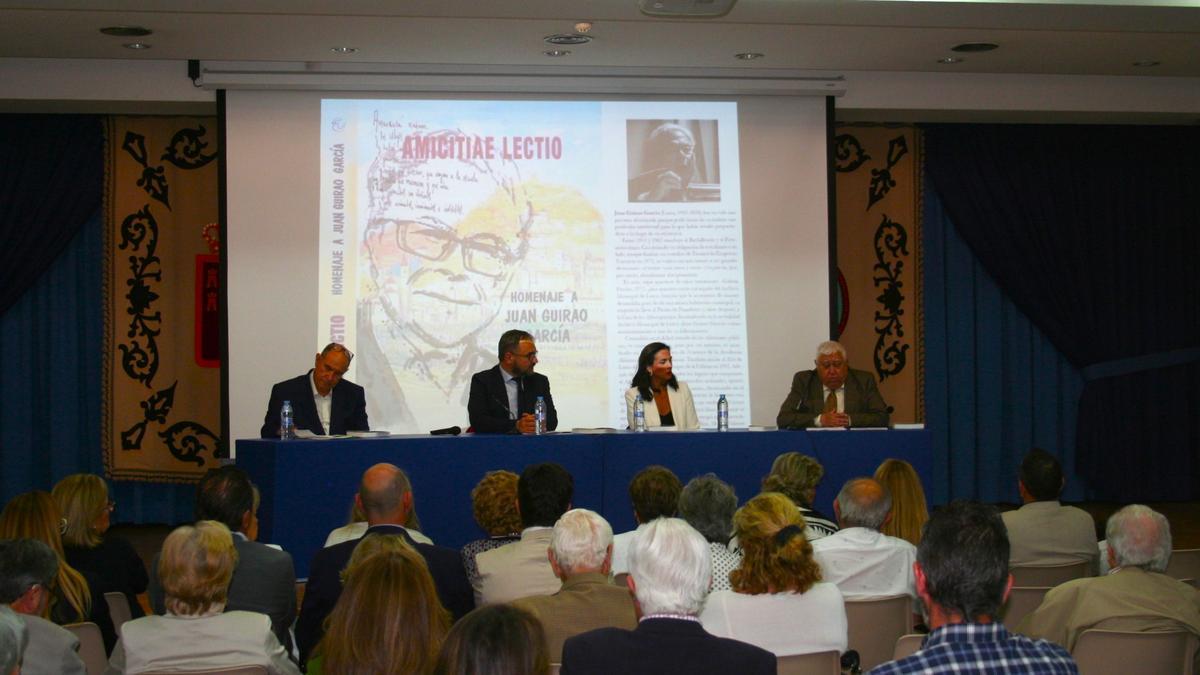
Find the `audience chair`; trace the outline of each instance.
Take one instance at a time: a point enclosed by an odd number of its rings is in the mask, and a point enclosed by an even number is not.
[[[1194,656],[1200,643],[1200,638],[1187,631],[1153,632],[1131,632],[1096,629],[1090,629],[1082,632],[1076,643],[1072,654],[1078,665],[1081,675],[1101,675],[1109,673],[1128,673],[1193,675],[1194,671]]]
[[[127,597],[123,592],[105,592],[104,596],[109,608],[111,619],[117,636],[120,637],[122,633],[122,627],[124,623],[132,619],[131,609]]]
[[[1050,590],[1050,586],[1030,587],[1020,587],[1014,586],[1007,602],[1002,610],[1002,622],[1009,631],[1013,631],[1024,617],[1040,606],[1046,593]]]
[[[1037,587],[1041,586],[1052,587],[1071,580],[1091,575],[1091,562],[1086,560],[1052,565],[1022,565],[1009,568],[1014,580],[1014,586],[1029,587]]]
[[[549,675],[559,675],[561,668],[562,664],[558,663],[550,663]]]
[[[144,671],[142,675],[267,675],[269,672],[265,666],[259,665],[245,665],[220,669],[198,670]]]
[[[920,649],[926,634],[906,634],[897,639],[892,656],[892,660],[898,660],[911,655]]]
[[[80,641],[78,654],[85,666],[88,675],[104,675],[108,665],[107,653],[99,627],[94,622],[84,622],[66,625],[63,627],[72,632]]]
[[[1200,579],[1200,549],[1180,549],[1172,551],[1166,570],[1166,574],[1180,580],[1188,580],[1195,586],[1195,579]]]
[[[860,666],[864,672],[892,659],[897,639],[913,630],[912,598],[906,594],[859,600],[846,600],[845,604],[848,626],[848,648],[857,651],[860,657]]]
[[[840,654],[835,650],[821,652],[783,656],[777,657],[777,675],[841,675]]]

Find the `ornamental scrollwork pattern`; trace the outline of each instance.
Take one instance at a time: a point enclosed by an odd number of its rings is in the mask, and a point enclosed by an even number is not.
[[[177,382],[168,387],[153,394],[139,404],[143,412],[143,419],[121,433],[123,450],[136,450],[140,449],[148,425],[152,422],[161,424],[165,422],[174,404],[174,394]]]
[[[159,235],[158,225],[148,204],[140,210],[126,217],[120,228],[120,250],[130,250],[132,254],[128,258],[130,277],[124,282],[129,289],[125,296],[128,301],[126,312],[130,317],[127,334],[128,342],[118,346],[122,354],[122,368],[129,377],[150,386],[158,369],[159,357],[156,338],[161,333],[161,312],[151,310],[154,303],[159,297],[152,288],[151,282],[161,282],[162,276],[161,261],[156,254]]]
[[[203,139],[206,134],[206,128],[201,124],[197,128],[183,128],[176,132],[167,146],[166,150],[160,158],[182,169],[199,169],[217,158],[216,152],[208,154],[204,152],[210,145]]]
[[[201,424],[191,421],[180,421],[158,434],[170,452],[175,458],[183,462],[195,463],[199,466],[204,466],[206,460],[199,454],[206,450],[215,457],[220,445],[220,439],[208,429]]]
[[[881,306],[874,314],[874,330],[877,336],[873,357],[876,372],[882,381],[901,372],[905,366],[910,345],[901,343],[904,333],[902,304],[905,298],[902,292],[904,284],[900,277],[905,266],[903,258],[908,256],[907,242],[908,236],[905,228],[884,214],[874,236],[874,246],[877,262],[872,268],[876,273],[873,278],[874,286],[882,291],[876,299]]]
[[[887,195],[890,190],[895,187],[896,183],[892,176],[891,171],[908,152],[907,141],[903,134],[890,140],[887,155],[887,163],[884,169],[872,169],[869,189],[868,210]]]
[[[136,162],[142,166],[142,176],[136,181],[137,186],[143,189],[149,196],[165,205],[170,209],[169,196],[169,186],[162,166],[150,167],[149,162],[149,156],[145,146],[145,136],[131,131],[127,131],[121,148],[132,157]]]
[[[835,137],[834,141],[835,163],[835,171],[842,173],[853,172],[871,157],[856,137],[849,134],[840,134]]]

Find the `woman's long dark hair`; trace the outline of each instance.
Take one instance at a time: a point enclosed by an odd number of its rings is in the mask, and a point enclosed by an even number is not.
[[[655,354],[662,350],[670,350],[669,346],[661,342],[652,342],[644,347],[639,357],[637,370],[631,381],[631,387],[637,387],[644,402],[653,400],[653,394],[650,387],[651,377],[646,369],[652,364]],[[678,383],[673,373],[667,384],[673,389],[678,390]]]

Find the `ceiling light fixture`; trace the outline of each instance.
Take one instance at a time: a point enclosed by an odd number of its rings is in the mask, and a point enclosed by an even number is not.
[[[548,35],[544,37],[544,41],[549,44],[559,46],[570,46],[586,44],[592,41],[592,37],[586,35],[575,33],[561,33]]]
[[[569,50],[559,49],[554,49],[552,50],[547,50],[543,52],[546,56],[555,58],[567,56],[573,53]]]
[[[743,60],[747,61],[760,59],[765,57],[765,53],[753,52],[743,52],[735,54],[735,58],[739,60]]]
[[[356,53],[358,50],[357,48],[346,46],[339,46],[331,48],[332,53],[344,55]]]
[[[122,45],[123,47],[134,50],[145,50],[151,48],[151,44],[140,42],[134,42],[132,43],[126,43]]]
[[[142,37],[150,35],[154,31],[141,26],[135,26],[119,25],[100,28],[99,32],[106,35],[124,37]]]
[[[573,28],[576,33],[588,33],[593,26],[593,23],[589,21],[581,21],[574,24]]]
[[[1162,63],[1160,61],[1149,59],[1141,59],[1132,63],[1133,66],[1138,67],[1152,67],[1160,65]]]
[[[962,53],[977,53],[991,51],[998,48],[998,44],[983,42],[969,42],[957,45],[951,48],[951,51]]]
[[[943,57],[945,58],[938,59],[936,63],[943,64],[957,64],[963,62],[965,59],[957,57]]]

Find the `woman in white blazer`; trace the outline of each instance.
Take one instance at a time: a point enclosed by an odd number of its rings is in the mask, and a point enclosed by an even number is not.
[[[625,395],[629,429],[635,428],[635,405],[639,396],[644,402],[646,427],[672,426],[680,430],[695,430],[700,428],[691,392],[687,384],[676,379],[672,371],[672,358],[669,345],[659,342],[652,342],[644,347],[639,357],[637,370]]]

